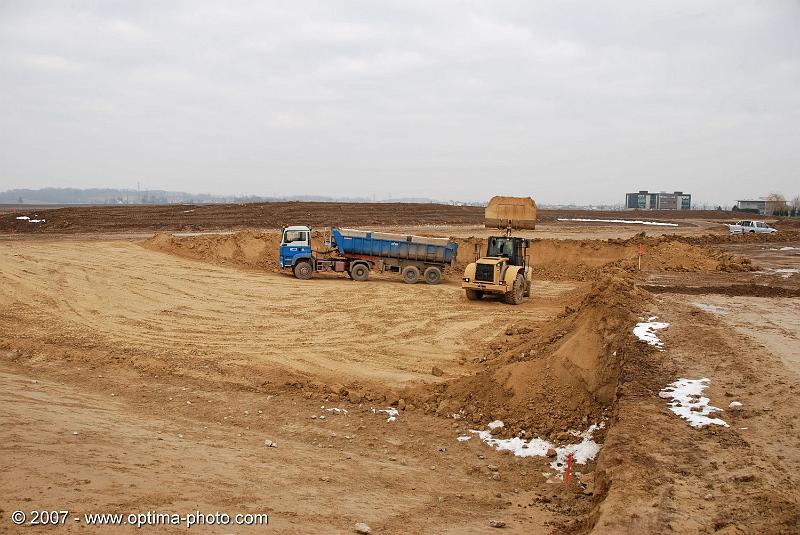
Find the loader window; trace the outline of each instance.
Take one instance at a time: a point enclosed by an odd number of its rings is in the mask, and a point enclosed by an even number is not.
[[[489,239],[487,247],[487,256],[497,257],[502,256],[506,256],[505,252],[507,240],[503,238],[497,238],[493,237]]]
[[[522,260],[521,243],[518,239],[515,244],[514,238],[502,237],[490,237],[487,246],[487,256],[500,257],[504,257],[509,258],[509,263],[512,265],[521,265]]]

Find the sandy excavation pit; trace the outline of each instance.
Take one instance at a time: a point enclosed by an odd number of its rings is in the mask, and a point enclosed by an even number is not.
[[[207,375],[217,373],[226,381],[250,380],[250,370],[259,370],[263,380],[274,382],[285,372],[283,379],[309,380],[319,378],[330,384],[364,381],[395,387],[414,380],[429,381],[440,380],[430,373],[434,366],[443,369],[447,378],[464,372],[459,363],[502,331],[510,321],[544,322],[556,313],[558,297],[576,285],[562,282],[541,288],[548,301],[530,302],[514,311],[490,302],[478,307],[468,307],[460,289],[453,285],[407,287],[395,277],[359,284],[335,275],[302,282],[286,274],[232,269],[156,253],[129,242],[100,242],[79,244],[12,244],[3,293],[25,304],[14,310],[16,320],[30,319],[31,337],[51,338],[54,327],[79,347],[89,338],[94,346],[105,348],[114,359],[131,359],[143,366],[152,365],[154,369],[188,366],[193,370],[208,364]],[[185,238],[182,240],[223,242],[208,257],[219,263],[225,258],[239,259],[225,244],[231,237]],[[200,249],[187,245],[189,252]],[[259,256],[252,267],[260,266]]]
[[[389,274],[359,285],[337,274],[302,282],[277,269],[277,234],[255,230],[213,235],[156,235],[149,239],[11,239],[0,242],[0,321],[4,415],[0,422],[9,430],[5,480],[14,504],[29,498],[75,501],[76,485],[86,490],[77,508],[114,509],[117,481],[129,484],[124,503],[139,508],[218,507],[219,501],[253,510],[269,509],[279,530],[290,532],[350,531],[356,521],[367,521],[376,532],[435,531],[481,531],[499,517],[511,532],[653,532],[702,526],[754,526],[777,533],[796,522],[789,505],[796,496],[778,465],[796,466],[797,456],[783,451],[781,464],[768,447],[775,424],[787,432],[787,445],[800,442],[787,423],[798,410],[793,401],[772,412],[741,411],[725,417],[731,428],[696,431],[670,414],[657,392],[681,376],[711,377],[708,393],[716,406],[727,407],[728,394],[759,408],[796,389],[797,378],[770,352],[692,304],[699,295],[679,296],[683,283],[701,277],[721,283],[765,284],[761,264],[715,246],[727,238],[657,238],[637,235],[638,228],[622,240],[541,240],[534,243],[534,298],[515,308],[493,300],[468,304],[457,282],[477,240],[459,232],[460,258],[444,284],[407,286]],[[577,434],[603,422],[592,438],[602,445],[599,457],[579,466],[570,486],[564,486],[547,456],[521,458],[495,451],[471,433],[499,419],[505,424],[490,436],[500,440],[542,440],[562,448],[581,442]],[[666,319],[661,352],[633,337],[633,325],[652,314]],[[25,476],[31,455],[54,466],[69,464],[77,475],[71,480],[44,466]],[[637,286],[656,276],[677,293],[651,294]],[[754,476],[738,459],[754,457],[765,475]],[[735,511],[740,495],[755,511],[748,520]],[[663,514],[683,507],[696,515],[682,521]],[[692,457],[686,444],[714,454],[707,461]],[[644,247],[643,274],[636,273],[636,251]],[[290,484],[291,490],[269,493],[276,479]],[[179,484],[170,481],[169,465],[183,470]],[[705,485],[699,509],[691,485]],[[75,440],[77,456],[57,446]],[[785,489],[762,501],[776,481]],[[782,334],[773,328],[770,343],[780,345]],[[397,409],[394,422],[377,411]],[[790,286],[796,281],[775,275],[775,281]],[[755,355],[760,374],[743,354]],[[128,460],[113,452],[128,448]]]

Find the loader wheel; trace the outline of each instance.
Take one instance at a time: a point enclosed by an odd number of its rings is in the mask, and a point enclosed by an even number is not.
[[[402,270],[401,274],[404,282],[410,284],[414,284],[418,282],[420,274],[419,269],[415,266],[407,266]]]
[[[466,296],[468,300],[481,300],[484,294],[484,292],[480,290],[466,289]]]
[[[360,282],[367,281],[369,274],[369,269],[367,265],[359,263],[352,267],[350,271],[350,275],[353,280]]]
[[[530,297],[531,287],[532,283],[530,282],[532,281],[526,280],[525,284],[525,288],[524,297]]]
[[[517,305],[522,303],[524,299],[524,293],[525,281],[523,276],[518,274],[512,286],[511,291],[505,294],[504,298],[506,303],[510,304]]]
[[[312,276],[313,270],[310,262],[306,261],[300,261],[295,264],[293,271],[296,278],[306,280],[310,279]]]
[[[436,267],[431,266],[426,269],[423,274],[425,282],[432,285],[439,284],[442,278],[442,273],[440,269]]]

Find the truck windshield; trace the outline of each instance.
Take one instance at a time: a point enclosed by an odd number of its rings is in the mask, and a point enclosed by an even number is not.
[[[288,230],[284,232],[283,243],[304,242],[306,241],[306,231],[296,231]]]
[[[489,239],[487,247],[487,256],[501,257],[505,257],[509,258],[513,257],[514,250],[513,247],[513,241],[511,238],[497,237],[493,237]]]

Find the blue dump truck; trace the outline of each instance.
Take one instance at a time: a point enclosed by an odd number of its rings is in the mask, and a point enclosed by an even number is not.
[[[404,282],[413,284],[422,279],[429,284],[437,284],[442,281],[444,269],[455,261],[458,245],[447,238],[436,238],[348,229],[331,228],[330,240],[325,243],[326,251],[312,251],[310,226],[289,226],[282,229],[279,258],[282,269],[291,269],[298,279],[310,279],[314,272],[329,271],[347,273],[354,281],[366,281],[371,270],[387,271],[401,274]]]

